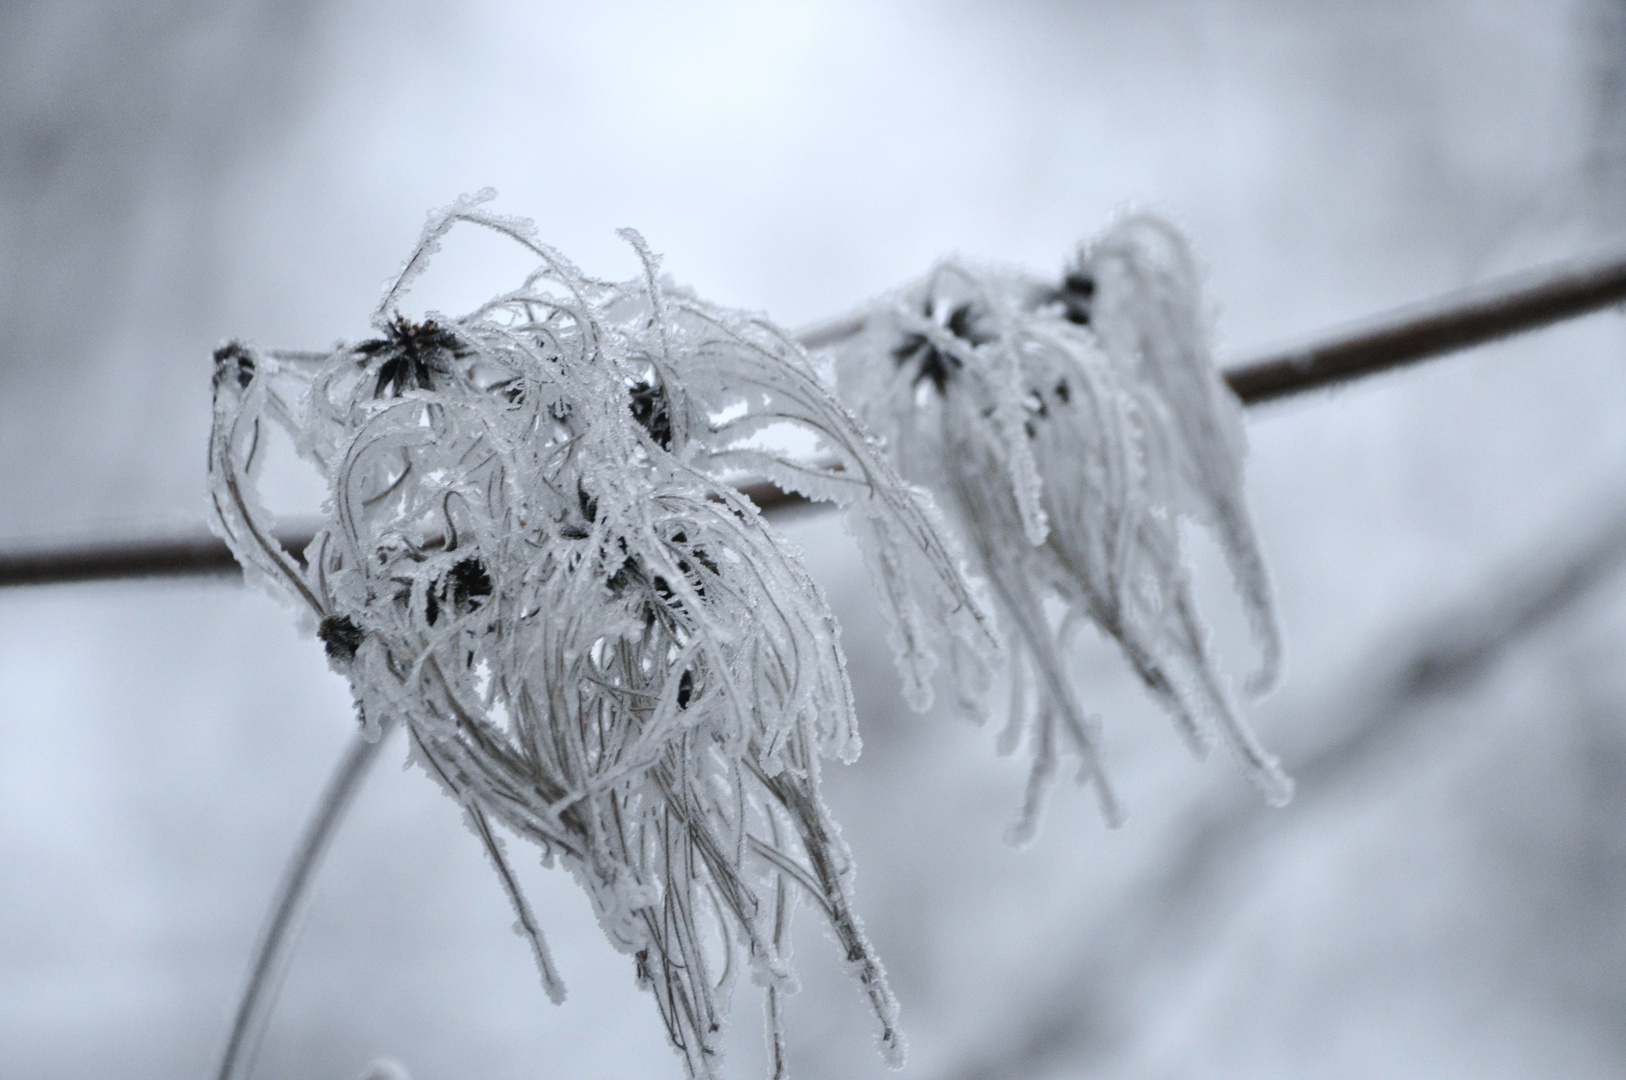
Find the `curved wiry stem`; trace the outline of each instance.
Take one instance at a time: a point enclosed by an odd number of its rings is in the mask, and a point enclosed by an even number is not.
[[[337,764],[287,866],[272,903],[216,1074],[217,1080],[233,1080],[248,1073],[263,1025],[276,996],[277,977],[292,937],[294,922],[322,857],[394,724],[392,720],[381,721],[382,732],[369,739],[364,731],[356,733]]]

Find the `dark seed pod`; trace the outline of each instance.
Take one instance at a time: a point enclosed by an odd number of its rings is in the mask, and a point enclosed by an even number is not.
[[[629,387],[630,407],[633,418],[663,450],[671,451],[673,438],[669,408],[665,392],[658,384],[641,378]]]
[[[252,356],[240,343],[233,341],[213,352],[213,359],[216,366],[214,378],[217,386],[221,379],[235,376],[240,389],[246,389],[252,381],[255,371],[255,364]]]
[[[900,367],[914,364],[916,372],[911,384],[918,387],[923,381],[930,382],[940,396],[965,363],[950,351],[937,347],[925,334],[912,332],[905,335],[891,353],[896,365]],[[951,334],[973,346],[984,344],[993,339],[979,327],[979,316],[973,305],[966,301],[955,306],[941,325]],[[933,302],[928,300],[922,311],[926,318],[935,321]]]
[[[1085,271],[1073,269],[1064,276],[1061,288],[1055,292],[1055,297],[1062,305],[1064,318],[1077,325],[1090,326],[1097,285],[1094,277]]]
[[[318,638],[323,641],[328,657],[335,662],[348,663],[353,659],[363,639],[364,633],[348,616],[328,616],[321,621],[318,630]]]
[[[397,315],[390,323],[386,337],[367,340],[353,349],[366,363],[382,356],[377,371],[374,397],[398,397],[410,389],[434,390],[438,377],[449,375],[449,361],[468,356],[469,352],[454,334],[430,319],[417,324]]]

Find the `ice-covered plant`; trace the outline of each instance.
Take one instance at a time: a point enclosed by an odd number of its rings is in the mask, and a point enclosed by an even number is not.
[[[405,726],[413,758],[458,801],[496,868],[553,999],[565,993],[536,920],[520,891],[496,831],[499,824],[565,866],[586,889],[603,932],[634,964],[691,1076],[714,1076],[730,990],[740,970],[766,989],[775,1075],[783,1073],[781,996],[795,985],[788,963],[789,918],[800,895],[822,912],[875,1014],[885,1058],[902,1060],[894,1000],[851,906],[851,859],[818,793],[821,758],[852,759],[860,748],[836,625],[819,588],[752,503],[724,481],[744,467],[849,510],[894,609],[900,665],[918,700],[944,640],[966,655],[986,653],[992,638],[920,491],[908,486],[812,371],[799,345],[763,320],[711,305],[658,277],[655,257],[629,232],[646,272],[631,282],[594,281],[534,238],[529,224],[482,210],[483,194],[431,216],[420,242],[374,316],[375,338],[323,354],[275,353],[235,343],[218,352],[210,477],[219,527],[247,569],[309,612],[334,668],[349,678],[366,729]],[[539,267],[516,288],[462,317],[404,315],[400,301],[447,231],[462,221],[490,228],[534,252]],[[325,521],[301,559],[277,546],[254,484],[268,420],[287,430],[329,484]],[[815,435],[821,464],[809,466],[777,437],[787,427]]]
[[[1027,736],[1033,751],[1028,793],[1011,839],[1032,838],[1045,789],[1065,751],[1077,757],[1111,823],[1122,813],[1100,761],[1098,722],[1083,709],[1065,657],[1071,633],[1088,621],[1110,636],[1198,753],[1206,753],[1217,729],[1238,754],[1248,775],[1273,803],[1287,800],[1291,785],[1241,718],[1228,686],[1217,670],[1193,601],[1179,530],[1185,517],[1213,527],[1229,559],[1264,659],[1249,688],[1262,693],[1277,677],[1280,649],[1269,585],[1241,494],[1244,441],[1239,407],[1211,364],[1196,267],[1181,234],[1159,219],[1134,215],[1080,249],[1059,284],[954,258],[859,313],[857,333],[836,337],[829,349],[841,395],[885,438],[901,473],[935,492],[962,532],[1007,624],[1012,700],[1000,748],[1009,753]]]

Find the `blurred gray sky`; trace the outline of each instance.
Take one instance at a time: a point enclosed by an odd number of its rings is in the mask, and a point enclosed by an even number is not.
[[[112,535],[200,523],[210,350],[229,335],[295,348],[355,337],[431,208],[487,184],[591,274],[630,275],[635,262],[613,229],[637,226],[681,282],[792,325],[839,312],[953,251],[1048,269],[1125,204],[1153,207],[1187,227],[1208,267],[1223,351],[1229,356],[1513,268],[1619,241],[1626,216],[1626,7],[1617,0],[936,4],[601,4],[107,3],[0,6],[0,461],[0,538]],[[1023,770],[992,755],[992,734],[900,708],[863,573],[838,526],[821,519],[789,524],[842,617],[869,745],[859,766],[831,772],[831,800],[859,857],[859,904],[894,975],[915,1047],[912,1075],[1317,1076],[1620,1076],[1626,1064],[1618,977],[1626,955],[1621,639],[1626,603],[1616,587],[1526,643],[1457,697],[1416,710],[1425,733],[1328,796],[1291,810],[1164,954],[1114,969],[1122,990],[1077,975],[1208,805],[1242,784],[1227,761],[1194,764],[1105,647],[1078,658],[1134,818],[1107,834],[1084,794],[1061,792],[1039,845],[1015,854],[998,843]],[[0,594],[0,1073],[24,1078],[201,1076],[211,1058],[281,860],[351,722],[345,691],[274,603],[226,584],[136,584]],[[1284,689],[1255,711],[1268,740],[1308,748],[1375,692],[1372,672],[1428,641],[1427,620],[1554,547],[1624,485],[1626,384],[1619,317],[1612,314],[1252,417],[1252,498],[1280,589],[1292,665]],[[567,880],[530,874],[572,1001],[549,1007],[476,846],[422,775],[383,769],[331,857],[261,1060],[261,1077],[353,1077],[373,1053],[398,1056],[418,1078],[679,1075],[654,1014]],[[861,1013],[819,933],[798,947],[808,989],[790,1005],[797,1076],[881,1076]],[[452,310],[508,282],[519,266],[495,244],[453,242],[420,299]],[[1246,667],[1244,636],[1216,558],[1199,544],[1199,584],[1233,671]],[[761,1071],[755,1000],[740,993],[731,1076]],[[1118,1002],[1105,1032],[1067,1000],[1084,987]]]

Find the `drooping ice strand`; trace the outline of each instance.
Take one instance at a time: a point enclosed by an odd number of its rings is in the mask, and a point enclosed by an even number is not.
[[[942,262],[924,279],[882,298],[860,313],[861,331],[829,346],[840,393],[886,441],[901,473],[933,491],[954,520],[994,594],[1009,640],[1011,704],[1001,749],[1031,744],[1032,766],[1026,802],[1010,838],[1021,843],[1034,835],[1043,793],[1065,753],[1078,758],[1081,778],[1093,783],[1109,822],[1123,816],[1101,762],[1097,720],[1085,711],[1066,660],[1071,634],[1086,621],[1108,634],[1199,755],[1207,751],[1219,730],[1271,803],[1286,802],[1292,785],[1248,728],[1215,665],[1192,596],[1179,533],[1182,517],[1212,527],[1228,557],[1263,660],[1249,687],[1260,694],[1276,680],[1281,651],[1269,584],[1244,504],[1241,474],[1245,445],[1239,407],[1212,366],[1195,262],[1179,232],[1153,217],[1128,217],[1079,251],[1058,282],[956,259]],[[1046,613],[1059,600],[1060,620]]]
[[[375,337],[322,355],[269,352],[236,343],[218,352],[210,476],[219,527],[248,571],[311,613],[334,667],[349,678],[365,725],[404,725],[414,759],[462,805],[513,904],[551,997],[564,988],[505,856],[498,825],[564,865],[588,892],[601,927],[655,997],[669,1037],[692,1076],[714,1076],[731,987],[742,969],[767,990],[775,1070],[783,1069],[780,996],[795,985],[787,962],[790,913],[801,896],[823,912],[876,1017],[883,1055],[901,1061],[895,1002],[851,906],[851,859],[818,793],[821,758],[852,759],[860,748],[836,624],[818,587],[749,501],[722,480],[747,467],[813,497],[842,503],[876,555],[874,569],[893,607],[900,666],[915,699],[923,698],[937,651],[986,656],[993,639],[921,492],[903,483],[877,446],[814,375],[798,345],[763,320],[713,306],[658,278],[656,259],[629,233],[646,273],[628,283],[592,280],[534,238],[529,224],[485,212],[481,195],[436,214],[374,317]],[[403,315],[401,301],[447,231],[462,221],[492,229],[533,251],[540,265],[519,287],[460,318]],[[254,482],[267,420],[286,428],[329,484],[327,519],[301,560],[277,547]],[[762,437],[777,425],[814,433],[825,458],[810,466]]]

